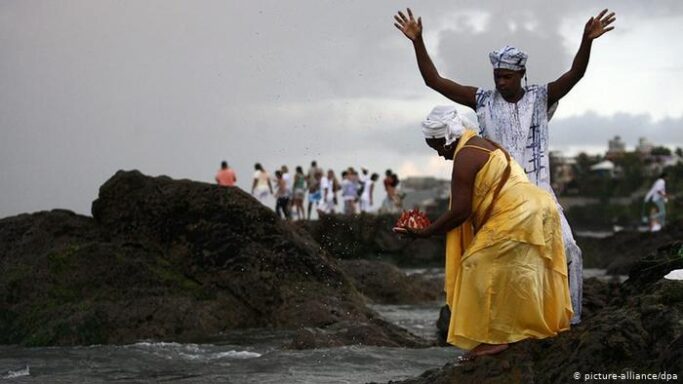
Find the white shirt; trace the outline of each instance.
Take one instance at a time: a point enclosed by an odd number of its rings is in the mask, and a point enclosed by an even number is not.
[[[478,89],[476,93],[476,111],[480,128],[481,136],[493,140],[507,150],[525,171],[530,181],[547,191],[552,192],[550,184],[548,140],[548,123],[558,104],[554,104],[550,110],[547,105],[548,99],[547,86],[532,85],[524,88],[524,95],[517,103],[507,102],[497,90]]]
[[[288,172],[282,174],[282,177],[285,182],[286,187],[288,195],[289,194],[291,194],[293,189],[293,181],[290,174]]]
[[[268,190],[268,184],[269,176],[267,172],[258,170],[254,172],[254,179],[257,179],[256,189],[262,190],[263,189]]]
[[[333,199],[332,183],[330,179],[329,179],[325,176],[324,175],[321,179],[320,186],[322,198],[325,201],[332,201]],[[327,194],[325,194],[325,191],[327,191]]]
[[[644,201],[652,200],[654,202],[664,199],[665,191],[665,180],[659,177],[655,182],[651,188],[646,195]]]
[[[372,187],[370,186],[374,186],[375,182],[368,178],[365,182],[363,191],[361,197],[361,199],[369,202],[370,200],[370,191]]]

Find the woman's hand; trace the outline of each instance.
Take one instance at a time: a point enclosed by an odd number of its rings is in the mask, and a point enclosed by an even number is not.
[[[400,11],[393,17],[396,21],[395,25],[397,29],[401,30],[406,37],[412,41],[414,41],[420,37],[422,33],[422,28],[421,17],[416,20],[414,18],[411,10],[407,7],[408,18]]]
[[[430,236],[427,230],[427,228],[423,229],[419,229],[406,227],[394,227],[392,230],[393,232],[398,234],[403,237],[410,238],[426,238]]]

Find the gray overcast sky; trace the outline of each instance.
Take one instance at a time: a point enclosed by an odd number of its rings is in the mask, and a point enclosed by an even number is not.
[[[256,160],[270,171],[283,164],[308,166],[314,158],[325,168],[367,167],[380,173],[391,167],[401,176],[425,174],[447,177],[450,164],[438,160],[422,142],[418,124],[433,106],[449,102],[422,84],[410,42],[393,26],[393,13],[409,5],[423,20],[426,42],[440,73],[468,85],[493,87],[487,53],[509,42],[529,52],[529,83],[552,81],[569,68],[586,20],[606,6],[617,12],[616,29],[596,41],[587,75],[563,101],[551,125],[551,148],[572,152],[602,150],[611,136],[621,135],[631,147],[644,135],[657,144],[683,147],[683,56],[680,39],[683,34],[683,1],[665,1],[418,1],[407,3],[384,0],[196,1],[75,1],[3,0],[0,9],[0,216],[62,207],[87,214],[101,184],[119,169],[138,169],[145,173],[211,182],[221,160],[226,159],[237,170],[239,185],[248,190]]]

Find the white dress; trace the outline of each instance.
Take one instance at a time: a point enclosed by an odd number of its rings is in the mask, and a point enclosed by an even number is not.
[[[261,203],[265,204],[270,193],[270,189],[268,185],[269,175],[266,171],[256,170],[254,174],[253,178],[257,180],[257,183],[253,192],[253,194]]]
[[[334,212],[335,205],[334,202],[334,192],[333,188],[334,182],[323,175],[320,182],[320,188],[322,197],[317,206],[318,211],[325,213],[330,213]]]
[[[362,212],[367,212],[371,209],[370,202],[370,190],[374,188],[375,182],[370,179],[366,177],[364,183],[364,187],[363,191],[361,195],[360,204],[360,208]]]
[[[513,158],[523,167],[530,181],[553,195],[557,201],[550,183],[548,140],[548,123],[557,107],[557,103],[548,108],[548,97],[547,86],[532,85],[524,88],[524,96],[516,103],[507,102],[497,90],[478,89],[476,93],[476,110],[481,136],[495,141],[508,151]],[[563,213],[562,207],[558,204],[561,220],[566,257],[568,262],[570,294],[574,313],[572,324],[580,323],[582,297],[583,271],[581,250],[576,244],[570,227]]]

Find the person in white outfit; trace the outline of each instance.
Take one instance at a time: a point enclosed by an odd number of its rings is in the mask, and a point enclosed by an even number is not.
[[[261,203],[265,204],[268,196],[273,194],[273,190],[271,181],[269,175],[260,163],[256,163],[254,167],[255,167],[255,172],[253,178],[253,182],[251,191],[252,195],[258,199]]]
[[[489,57],[492,64],[495,89],[491,90],[458,84],[454,81],[440,76],[427,52],[422,36],[422,18],[414,18],[409,8],[406,16],[402,11],[395,15],[395,25],[413,44],[420,72],[426,85],[459,104],[472,108],[477,114],[481,135],[502,145],[525,170],[530,180],[540,187],[552,193],[550,182],[548,144],[548,122],[559,100],[566,95],[583,76],[587,68],[593,41],[614,28],[611,24],[615,21],[614,13],[607,13],[607,8],[587,21],[581,43],[570,70],[556,80],[545,85],[526,85],[526,53],[509,46],[490,53]],[[558,203],[561,216],[566,257],[569,264],[571,298],[574,311],[573,324],[580,323],[582,295],[582,259],[581,252],[573,238],[570,228]],[[520,85],[524,77],[525,86]]]
[[[333,170],[329,169],[325,177],[324,175],[320,181],[321,199],[318,203],[317,211],[321,214],[335,214],[336,198],[336,193],[339,188],[339,183],[337,180]]]
[[[360,200],[360,208],[361,212],[369,212],[374,204],[374,191],[376,182],[380,176],[376,173],[374,173],[368,178],[366,178]]]
[[[655,220],[659,225],[659,229],[665,226],[667,197],[666,190],[665,177],[666,179],[666,173],[662,173],[659,177],[653,184],[651,188],[645,196],[644,201],[646,203],[650,201],[656,205],[657,209],[657,214]]]

